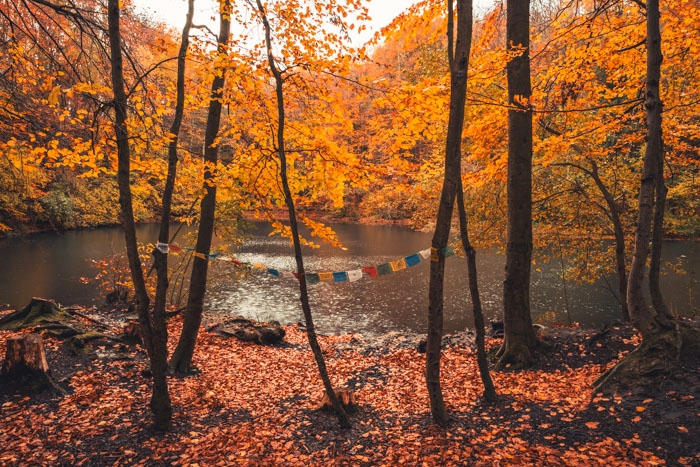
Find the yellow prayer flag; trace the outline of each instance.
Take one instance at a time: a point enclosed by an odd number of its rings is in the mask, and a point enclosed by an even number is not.
[[[406,260],[403,258],[390,262],[391,268],[394,272],[407,268]]]
[[[318,274],[320,282],[321,281],[333,281],[333,273],[331,272],[319,272]]]

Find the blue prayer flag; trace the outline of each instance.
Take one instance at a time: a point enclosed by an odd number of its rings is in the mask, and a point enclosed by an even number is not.
[[[347,281],[347,272],[333,272],[333,282],[343,282]]]
[[[420,263],[421,261],[419,254],[415,254],[411,255],[404,258],[404,259],[408,267],[414,266]]]

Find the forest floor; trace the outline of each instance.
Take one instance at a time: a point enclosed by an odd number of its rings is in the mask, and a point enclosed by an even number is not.
[[[297,326],[289,326],[284,345],[262,346],[222,337],[204,330],[221,317],[206,315],[195,353],[196,375],[184,378],[173,376],[168,378],[174,413],[172,430],[164,434],[153,429],[148,406],[151,388],[146,358],[140,347],[109,339],[91,341],[88,353],[76,355],[56,338],[43,337],[52,376],[69,391],[67,395],[23,394],[9,383],[0,385],[0,465],[306,465],[425,465],[429,466],[468,465],[700,465],[700,362],[681,377],[666,378],[654,391],[605,397],[592,395],[592,382],[640,341],[629,326],[615,326],[604,331],[552,327],[544,329],[544,336],[553,343],[553,350],[540,356],[538,366],[524,372],[492,372],[500,400],[491,406],[484,403],[471,338],[466,334],[446,336],[442,364],[442,385],[451,420],[444,428],[432,424],[424,378],[425,357],[416,350],[420,336],[392,333],[371,340],[355,335],[321,337],[321,344],[334,384],[354,389],[357,406],[350,429],[339,429],[333,413],[315,409],[322,397],[322,386],[304,331]],[[121,332],[123,314],[85,309],[80,312],[106,324],[115,337]],[[182,322],[177,316],[170,321],[171,344],[176,342]],[[0,355],[5,355],[5,340],[18,333],[0,330]],[[497,347],[501,340],[488,338],[488,346]]]

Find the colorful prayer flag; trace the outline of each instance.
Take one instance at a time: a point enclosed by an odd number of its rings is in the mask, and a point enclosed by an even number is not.
[[[439,253],[438,255],[439,250],[437,248],[433,247],[431,247],[430,252],[430,261],[433,262],[438,262],[439,260]]]
[[[431,258],[431,250],[429,247],[428,249],[422,250],[419,253],[422,258],[427,260],[427,259]]]
[[[162,243],[158,242],[156,245],[156,249],[160,252],[164,254],[168,254],[169,250],[169,245],[166,243]]]
[[[454,251],[448,246],[444,246],[440,251],[445,258],[449,257],[454,255]]]
[[[280,277],[280,272],[275,269],[267,268],[267,272],[277,277]]]
[[[397,260],[390,262],[390,265],[393,272],[395,272],[406,268],[407,266],[406,261],[402,258]]]
[[[333,273],[331,272],[319,272],[318,274],[320,281],[333,281]]]
[[[378,277],[378,271],[376,266],[371,266],[369,267],[364,267],[363,266],[362,271],[369,275],[370,277],[374,278]]]
[[[392,272],[392,268],[390,264],[391,263],[384,263],[382,264],[377,266],[377,271],[379,275],[384,275],[391,274]]]
[[[194,252],[193,255],[198,258],[206,260],[207,258],[207,256],[203,253],[198,252]]]
[[[405,262],[408,267],[411,267],[416,265],[420,263],[421,261],[419,254],[414,254],[404,258]]]
[[[333,272],[333,282],[343,282],[347,281],[348,275],[347,277],[347,272]]]
[[[183,251],[182,248],[175,244],[171,244],[170,243],[169,248],[170,251],[179,252]]]
[[[358,270],[353,270],[348,272],[348,278],[350,282],[354,282],[361,279],[362,277],[362,273],[363,273],[362,269],[356,269]]]
[[[320,279],[319,275],[315,273],[310,273],[312,274],[307,274],[305,275],[306,279],[306,282],[309,284],[314,284],[319,283]]]

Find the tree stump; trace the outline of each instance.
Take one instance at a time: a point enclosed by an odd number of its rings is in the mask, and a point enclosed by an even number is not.
[[[47,323],[59,323],[67,321],[71,318],[64,312],[60,308],[56,303],[50,300],[35,297],[31,299],[30,303],[22,309],[0,318],[0,329],[11,330],[15,331],[24,328]]]
[[[25,372],[29,371],[34,372],[47,373],[49,370],[44,351],[42,337],[38,334],[33,333],[25,336],[15,336],[6,340],[6,353],[5,360],[2,367],[1,374],[6,375],[14,373]]]
[[[33,333],[23,336],[15,336],[7,339],[5,360],[0,371],[0,382],[6,385],[12,391],[22,393],[42,392],[48,390],[60,395],[66,395],[66,390],[59,386],[51,377],[43,346],[42,338],[39,334]]]
[[[356,403],[354,391],[348,388],[335,388],[334,391],[336,395],[344,409],[352,409],[356,407]],[[322,399],[316,407],[315,410],[328,409],[332,409],[332,405],[329,397],[327,392],[324,390]]]
[[[138,320],[129,320],[123,328],[122,333],[122,339],[128,342],[140,343],[142,342],[141,338],[140,325]]]

